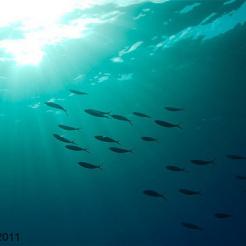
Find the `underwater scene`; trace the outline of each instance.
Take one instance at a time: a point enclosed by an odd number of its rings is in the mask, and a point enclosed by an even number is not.
[[[223,245],[246,246],[246,20],[246,1],[238,0],[58,0],[47,1],[23,0],[0,0],[0,231],[0,245],[49,246],[211,246]]]

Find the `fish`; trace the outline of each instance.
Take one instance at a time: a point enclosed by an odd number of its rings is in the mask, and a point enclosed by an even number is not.
[[[244,156],[233,154],[229,154],[225,156],[229,159],[236,160],[246,160],[246,156]]]
[[[147,196],[154,197],[159,197],[165,200],[167,200],[167,198],[162,194],[160,194],[160,193],[153,190],[144,190],[143,193],[144,194]]]
[[[65,147],[70,150],[77,151],[84,151],[88,153],[90,153],[87,148],[82,148],[78,146],[72,145],[66,145]]]
[[[114,143],[116,143],[120,145],[120,142],[116,140],[115,140],[112,138],[105,136],[95,136],[96,139],[103,142]]]
[[[150,118],[152,117],[148,115],[143,113],[137,112],[133,112],[134,115],[139,117],[146,118]]]
[[[191,195],[189,196],[194,195],[200,195],[202,194],[198,191],[195,191],[187,189],[182,188],[178,190],[180,191],[179,192],[185,195]]]
[[[124,116],[115,114],[111,115],[112,118],[117,120],[124,121],[128,122],[131,126],[132,124],[132,123],[129,119]]]
[[[105,112],[97,110],[91,109],[85,109],[84,111],[88,114],[89,114],[96,117],[100,117],[109,118],[109,116],[110,112]]]
[[[114,152],[119,153],[127,153],[132,152],[132,150],[120,148],[114,147],[110,147],[109,149]]]
[[[155,120],[155,123],[163,127],[170,128],[177,128],[182,129],[182,126],[179,124],[174,124],[166,121],[160,120]]]
[[[60,105],[56,103],[49,101],[44,103],[46,104],[46,105],[53,108],[58,109],[64,111],[68,116],[68,113],[66,109]]]
[[[232,215],[227,213],[223,213],[219,212],[221,213],[215,213],[214,216],[219,219],[224,219],[232,217]]]
[[[170,171],[179,172],[186,171],[185,168],[181,168],[175,165],[168,165],[167,164],[166,169]]]
[[[246,180],[246,176],[238,175],[235,177],[240,180]]]
[[[196,165],[203,165],[214,164],[215,160],[190,160],[190,162]]]
[[[77,128],[66,125],[60,124],[57,126],[65,130],[71,131],[80,130],[80,128]]]
[[[151,142],[157,142],[159,141],[155,138],[147,136],[144,136],[140,138],[144,141]]]
[[[72,89],[69,89],[70,92],[77,95],[88,95],[88,93],[76,90]]]
[[[87,162],[78,162],[78,164],[82,167],[89,169],[102,169],[101,166],[92,164]]]
[[[66,143],[77,144],[75,142],[64,137],[57,134],[53,134],[54,137],[58,140],[62,142]]]
[[[186,222],[181,222],[181,224],[182,226],[192,230],[203,230],[202,227],[201,227],[198,225],[192,223]]]
[[[184,108],[175,107],[169,106],[167,106],[164,108],[168,111],[175,112],[184,111]]]

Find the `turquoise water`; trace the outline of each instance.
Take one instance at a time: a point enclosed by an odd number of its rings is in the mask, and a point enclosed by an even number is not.
[[[30,15],[15,19],[6,15],[0,21],[0,181],[1,198],[0,244],[37,246],[41,245],[142,246],[230,245],[241,246],[246,244],[245,189],[246,161],[231,159],[227,155],[246,156],[245,110],[246,100],[245,70],[246,38],[246,1],[98,1],[97,5],[89,1],[87,6],[74,6],[60,13],[56,21],[43,24],[43,18],[31,22]],[[90,153],[69,150],[52,135],[57,134],[76,142],[79,147],[88,148]],[[107,119],[87,114],[84,109],[94,109],[110,113]],[[154,120],[161,120],[180,125],[183,129],[161,127]],[[97,135],[108,136],[120,141],[121,145],[96,140]],[[77,162],[86,162],[101,166],[101,169],[90,170],[80,166]],[[193,164],[190,160],[214,160],[212,164],[202,166]],[[45,104],[51,101],[67,109],[67,114]],[[111,118],[114,113],[131,119],[132,124]],[[146,196],[143,190],[153,190],[167,198]],[[133,151],[121,154],[111,151],[110,147],[124,148]],[[61,124],[78,127],[78,131],[67,131],[57,126]],[[179,189],[199,191],[200,195],[184,195]],[[179,172],[168,170],[166,165],[175,165],[186,170]],[[142,136],[150,136],[159,140],[155,142],[142,141]],[[214,213],[227,213],[230,218],[218,219]],[[137,117],[132,112],[142,112],[152,118]],[[88,93],[88,95],[71,94],[70,89]],[[198,229],[187,228],[182,223],[196,224]],[[176,112],[165,110],[167,106],[183,109]],[[19,234],[20,242],[15,235],[11,241],[11,233]],[[54,21],[47,12],[48,21]],[[3,237],[4,232],[8,234],[8,239]]]

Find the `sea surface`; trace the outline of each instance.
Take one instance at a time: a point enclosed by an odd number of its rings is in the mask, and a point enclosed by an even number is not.
[[[51,246],[213,246],[223,245],[246,246],[246,38],[246,1],[240,0],[183,0],[110,0],[16,1],[0,1],[0,245]]]

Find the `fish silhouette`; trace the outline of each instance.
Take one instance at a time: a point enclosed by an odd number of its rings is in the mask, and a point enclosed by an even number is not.
[[[199,230],[199,231],[203,230],[202,227],[201,227],[198,225],[192,223],[186,222],[181,222],[181,224],[182,226],[192,230]]]
[[[91,109],[85,109],[84,111],[88,114],[96,117],[109,118],[109,116],[110,112],[105,112],[97,110]]]
[[[132,123],[127,117],[120,115],[114,114],[110,116],[112,117],[112,118],[117,120],[124,121],[128,122],[131,126],[132,124]]]
[[[114,152],[119,153],[127,153],[132,152],[132,150],[121,148],[114,147],[110,147],[109,149]]]
[[[181,168],[175,165],[167,165],[166,168],[167,170],[176,172],[180,172],[187,171],[183,168]]]
[[[133,112],[134,115],[139,117],[146,118],[150,118],[152,117],[148,115],[140,112]]]
[[[70,131],[80,130],[80,128],[77,128],[66,125],[60,124],[57,126],[65,130]]]
[[[89,169],[102,169],[101,166],[96,165],[86,162],[78,162],[78,164],[82,167]]]
[[[46,104],[46,105],[53,108],[63,111],[68,115],[67,110],[65,108],[58,104],[50,101],[44,103]]]
[[[66,145],[65,147],[70,150],[75,151],[84,151],[88,153],[90,153],[87,148],[82,148],[78,146],[72,145]]]
[[[152,190],[144,190],[143,193],[144,194],[147,196],[153,197],[157,197],[161,198],[165,200],[167,200],[167,198],[162,194],[156,191]]]
[[[120,145],[120,142],[116,140],[113,139],[113,138],[105,136],[95,136],[96,139],[103,142],[112,143],[116,143]]]
[[[72,89],[69,89],[70,92],[77,95],[88,95],[88,93],[76,90]]]
[[[77,144],[72,140],[70,140],[64,137],[57,134],[53,134],[54,137],[58,140],[62,142],[66,143]]]
[[[166,121],[160,120],[155,120],[155,123],[163,127],[168,128],[177,128],[182,129],[182,128],[180,124],[174,124]]]

